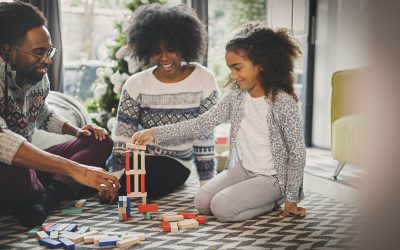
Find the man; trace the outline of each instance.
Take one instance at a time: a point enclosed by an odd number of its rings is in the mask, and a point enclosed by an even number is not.
[[[47,70],[57,50],[52,45],[50,34],[45,26],[46,20],[42,14],[33,6],[18,1],[0,3],[0,204],[13,208],[22,225],[30,227],[42,224],[47,216],[47,212],[56,205],[59,200],[75,198],[88,191],[84,186],[106,193],[109,202],[116,199],[110,193],[115,194],[120,185],[117,178],[109,174],[102,168],[112,149],[112,141],[103,129],[91,124],[79,129],[55,114],[46,104],[45,99],[49,92],[49,83],[47,75]],[[51,132],[73,135],[78,139],[54,146],[44,151],[31,144],[33,130],[35,126]]]

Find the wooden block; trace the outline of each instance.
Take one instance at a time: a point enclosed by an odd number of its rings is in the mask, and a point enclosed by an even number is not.
[[[195,219],[200,223],[198,224],[206,224],[207,223],[207,219],[206,218],[201,216],[197,216]]]
[[[149,212],[158,212],[159,206],[156,204],[139,204],[138,207],[138,212],[142,213]]]
[[[131,171],[127,171],[126,174],[133,175],[137,174],[138,175],[144,175],[146,174],[146,170],[129,170]],[[142,190],[141,192],[143,192]]]
[[[187,219],[189,220],[179,221],[178,223],[178,227],[181,231],[182,230],[190,228],[194,228],[199,226],[199,222],[197,220],[193,219]]]
[[[54,239],[58,239],[58,231],[51,231],[50,234],[50,238]]]
[[[54,239],[48,238],[42,238],[44,239],[40,239],[39,242],[40,245],[44,245],[48,247],[49,248],[53,249],[62,247],[64,245],[59,241]]]
[[[59,240],[67,250],[73,250],[75,249],[75,245],[74,242],[73,242],[70,240],[66,238],[60,238]]]
[[[178,215],[182,215],[184,218],[185,219],[195,219],[197,217],[196,214],[185,212],[179,212]]]
[[[71,232],[63,232],[61,235],[61,237],[67,238],[74,242],[76,244],[81,242],[84,241],[84,237],[83,235]]]
[[[54,230],[58,231],[62,231],[70,224],[63,223],[65,224],[58,224],[58,227]]]
[[[119,248],[127,248],[133,246],[137,244],[141,241],[139,237],[131,237],[133,238],[122,239],[124,240],[117,241],[116,246]]]
[[[78,234],[82,234],[87,232],[91,229],[90,228],[89,226],[83,226],[79,228],[77,232]]]
[[[92,234],[94,235],[90,235],[84,236],[84,243],[86,244],[90,243],[94,243],[95,238],[104,237],[108,236],[104,234]]]
[[[146,219],[149,219],[147,220],[151,219],[151,213],[147,212],[145,214]]]
[[[50,227],[43,231],[47,231],[45,232],[49,234],[57,228],[58,228],[58,224],[54,224],[54,225]]]
[[[82,208],[86,203],[86,199],[82,199],[78,200],[75,204],[75,207],[78,208]]]
[[[170,225],[171,229],[171,233],[178,233],[179,230],[178,226],[178,222],[171,222]]]
[[[172,215],[170,216],[165,216],[163,217],[163,221],[171,222],[182,221],[184,220],[184,217],[181,215]]]
[[[135,198],[140,198],[147,197],[147,193],[133,192],[129,194],[128,197]]]
[[[99,239],[99,243],[97,244],[101,247],[106,246],[115,246],[117,241],[119,240],[119,237],[113,236],[107,236],[109,237]]]
[[[41,239],[47,238],[50,236],[44,231],[40,231],[36,232],[36,238],[40,240]]]
[[[62,209],[61,213],[64,214],[72,215],[74,214],[78,214],[82,213],[82,208],[70,207],[72,208],[66,208]]]
[[[141,233],[127,232],[123,237],[123,239],[138,237],[139,237],[140,240],[143,241],[146,239],[145,234]]]
[[[70,224],[62,231],[75,232],[77,230],[78,226],[78,224]]]
[[[116,241],[119,240],[119,237],[114,236],[110,236],[106,235],[106,236],[99,237],[95,237],[94,240],[94,244],[98,246],[99,246],[100,242],[104,242],[106,244],[107,244],[106,242],[108,242],[113,241],[115,246]]]
[[[28,233],[28,237],[31,238],[35,237],[37,232],[39,231],[41,227],[39,226],[32,228]]]
[[[40,229],[40,231],[45,231],[54,225],[56,224],[54,223],[49,223],[42,225],[42,227]]]
[[[170,223],[165,221],[162,222],[162,227],[164,232],[170,232],[171,230]]]
[[[144,151],[146,150],[146,146],[144,145],[139,145],[130,143],[126,143],[126,149],[139,150]]]
[[[178,213],[176,212],[165,212],[167,213],[159,214],[158,215],[158,220],[163,220],[163,217],[166,216],[171,216],[178,215]]]
[[[125,151],[125,161],[126,183],[126,192],[128,196],[131,192],[131,179],[129,174],[126,173],[129,171],[130,171],[130,151]]]

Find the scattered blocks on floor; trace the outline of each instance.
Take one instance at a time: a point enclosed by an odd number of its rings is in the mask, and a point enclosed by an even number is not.
[[[201,224],[206,224],[207,222],[206,218],[197,215],[192,213],[182,212],[177,213],[175,212],[166,212],[166,213],[158,215],[158,219],[163,221],[162,222],[162,227],[164,232],[168,232],[175,233],[179,232],[179,230],[181,230],[198,227]]]

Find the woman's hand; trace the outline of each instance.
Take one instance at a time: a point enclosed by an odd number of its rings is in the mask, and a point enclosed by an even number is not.
[[[96,139],[101,141],[105,139],[108,134],[106,130],[105,129],[100,127],[95,124],[88,124],[78,130],[76,135],[79,139],[80,136],[91,136],[92,132],[93,132]]]
[[[137,132],[134,133],[131,139],[131,141],[133,144],[142,145],[146,145],[150,144],[154,142],[154,131],[151,129],[146,129],[148,130],[144,130]]]
[[[284,210],[279,214],[279,218],[282,219],[284,218],[290,213],[300,217],[304,217],[305,215],[305,209],[301,207],[298,207],[296,203],[286,201],[284,205]]]
[[[117,194],[119,187],[120,189],[120,184],[118,178],[108,173],[102,168],[94,167],[84,165],[80,165],[84,167],[72,175],[73,179],[79,183],[86,186],[93,188],[99,191],[109,190]]]

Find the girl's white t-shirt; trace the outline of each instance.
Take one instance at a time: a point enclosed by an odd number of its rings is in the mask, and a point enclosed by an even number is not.
[[[244,103],[244,117],[241,122],[237,137],[237,147],[240,159],[244,168],[251,172],[271,176],[277,174],[274,164],[270,146],[268,124],[266,115],[269,108],[269,106],[264,97],[260,97],[254,98],[249,95],[249,93],[246,93]]]

